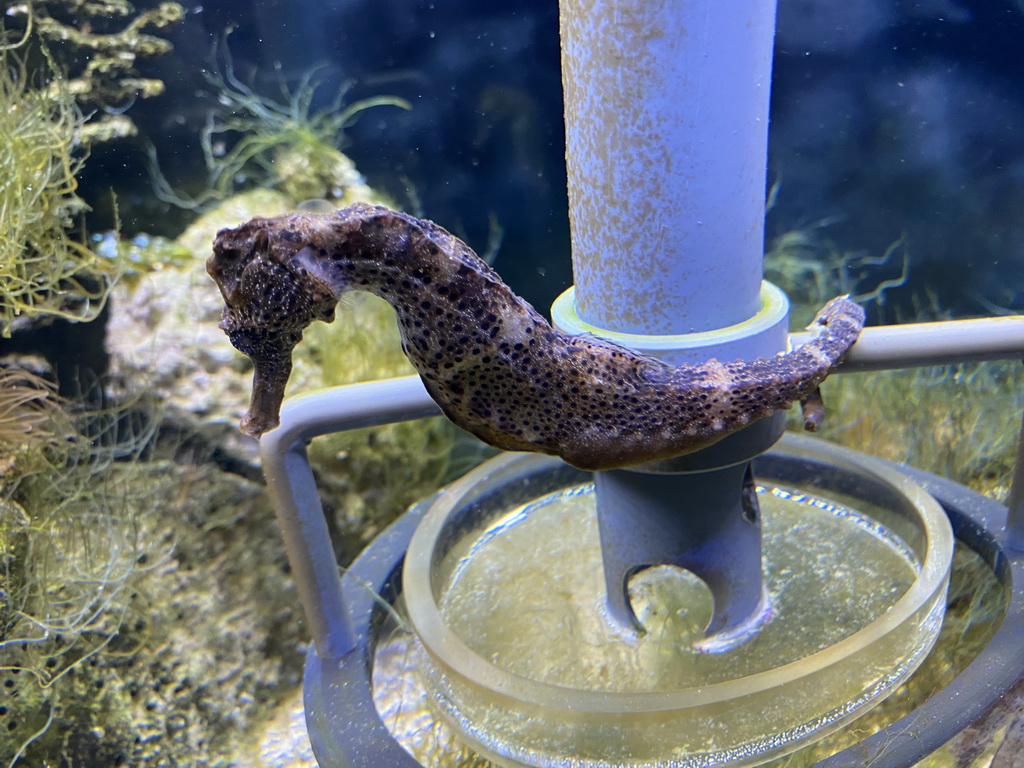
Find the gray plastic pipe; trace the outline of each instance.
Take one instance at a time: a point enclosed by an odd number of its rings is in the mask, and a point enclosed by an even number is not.
[[[560,8],[569,205],[575,285],[551,309],[555,325],[570,333],[589,332],[674,363],[769,356],[783,349],[789,308],[785,295],[762,282],[768,115],[776,0],[561,0]],[[764,603],[761,580],[760,525],[753,495],[740,492],[746,463],[781,437],[784,421],[779,417],[733,437],[686,467],[689,473],[652,477],[631,471],[606,472],[595,475],[597,513],[610,616],[624,627],[635,623],[625,587],[630,574],[650,565],[669,564],[690,569],[709,586],[715,601],[710,633],[730,632],[750,621]],[[675,463],[656,470],[679,473],[685,468]]]
[[[654,3],[641,0],[561,0],[562,72],[566,119],[567,164],[576,308],[585,322],[617,332],[640,334],[682,334],[735,326],[758,313],[761,292],[769,95],[775,19],[775,0],[670,0]]]

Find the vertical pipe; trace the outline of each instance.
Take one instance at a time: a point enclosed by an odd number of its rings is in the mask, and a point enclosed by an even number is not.
[[[768,114],[775,0],[671,0],[643,3],[629,0],[561,0],[562,62],[576,308],[583,321],[618,332],[644,334],[680,334],[719,329],[748,320],[760,310]]]
[[[788,309],[786,298],[763,282],[763,233],[768,120],[775,0],[561,0],[562,69],[565,104],[569,200],[575,286],[556,301],[551,313],[556,324],[567,332],[590,332],[675,363],[772,355],[784,348]],[[606,472],[596,478],[597,508],[610,614],[625,625],[624,574],[658,563],[683,564],[709,585],[715,600],[712,630],[731,632],[748,623],[761,600],[760,525],[745,514],[739,480],[749,457],[768,448],[781,433],[782,420],[773,419],[770,428],[740,432],[703,472],[651,478],[624,472]],[[745,569],[732,568],[741,559]]]

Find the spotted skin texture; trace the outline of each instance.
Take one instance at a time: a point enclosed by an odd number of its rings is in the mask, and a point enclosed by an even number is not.
[[[221,324],[234,346],[251,358],[254,366],[253,400],[240,428],[254,437],[275,426],[294,347],[312,320],[332,321],[337,299],[348,290],[366,290],[381,296],[395,308],[404,350],[435,401],[453,422],[499,449],[549,453],[585,470],[605,470],[669,458],[704,448],[773,411],[816,396],[818,385],[841,361],[863,327],[863,310],[843,296],[829,302],[810,324],[815,338],[793,352],[768,359],[674,367],[589,336],[569,336],[554,329],[531,305],[513,293],[469,247],[437,225],[380,207],[358,204],[333,214],[291,214],[274,218],[258,218],[218,233],[207,269],[220,288],[226,304]]]

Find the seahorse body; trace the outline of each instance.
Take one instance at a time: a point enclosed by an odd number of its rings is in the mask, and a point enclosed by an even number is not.
[[[276,425],[293,349],[312,320],[332,321],[336,300],[347,290],[368,290],[387,300],[396,311],[404,350],[436,402],[453,422],[499,449],[551,453],[582,469],[603,470],[667,458],[704,448],[768,413],[814,396],[821,381],[837,366],[862,329],[864,311],[843,296],[826,304],[809,327],[816,337],[793,352],[767,359],[673,367],[593,337],[569,336],[554,329],[531,305],[513,293],[467,245],[437,225],[380,207],[358,204],[331,214],[291,214],[274,218],[256,218],[236,228],[219,231],[207,269],[220,288],[226,304],[221,324],[234,346],[252,359],[254,370],[252,401],[240,429],[255,437]]]

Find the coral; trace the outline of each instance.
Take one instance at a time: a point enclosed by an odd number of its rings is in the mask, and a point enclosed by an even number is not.
[[[0,172],[5,180],[0,190],[0,229],[5,235],[0,241],[0,335],[8,337],[17,316],[53,315],[75,320],[91,320],[102,310],[110,284],[116,280],[121,270],[120,259],[103,259],[73,235],[74,218],[87,208],[76,192],[77,176],[83,161],[78,142],[84,119],[51,63],[48,82],[30,83],[24,62],[7,51],[0,56]]]
[[[281,101],[262,95],[236,77],[225,41],[222,65],[210,68],[206,75],[225,110],[221,115],[211,114],[200,136],[209,176],[206,190],[194,199],[174,191],[160,172],[154,149],[150,154],[150,164],[156,193],[161,199],[189,209],[202,210],[227,198],[243,185],[277,189],[293,204],[308,200],[326,198],[343,205],[380,196],[370,190],[350,159],[339,150],[345,130],[364,109],[384,105],[411,108],[406,100],[384,96],[360,100],[343,107],[346,88],[342,88],[326,108],[313,112],[312,103],[319,84],[312,73],[307,73],[292,91],[281,83]]]
[[[103,141],[135,134],[136,127],[123,113],[136,99],[154,96],[164,92],[162,81],[138,76],[136,66],[139,60],[164,55],[172,49],[170,43],[145,31],[166,29],[184,19],[184,9],[177,3],[167,2],[137,15],[128,0],[31,0],[8,11],[8,15],[25,24],[21,39],[27,42],[38,42],[61,54],[61,62],[68,70],[66,88],[83,110],[92,116],[82,127],[81,140],[87,143]]]

